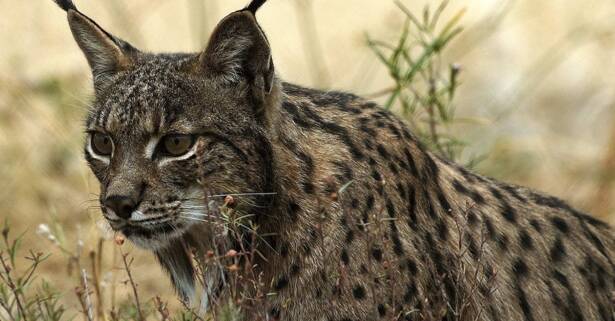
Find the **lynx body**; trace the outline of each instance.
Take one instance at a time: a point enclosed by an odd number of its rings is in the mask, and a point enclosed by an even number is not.
[[[231,14],[221,21],[203,52],[194,54],[146,54],[105,31],[68,1],[55,1],[67,11],[71,30],[92,68],[96,96],[85,125],[89,131],[84,154],[101,185],[102,212],[113,228],[156,255],[182,297],[195,300],[195,277],[205,278],[205,304],[215,310],[214,301],[225,302],[230,273],[255,276],[259,289],[244,286],[247,294],[260,298],[257,304],[246,304],[243,312],[248,320],[519,320],[615,320],[611,294],[615,289],[615,239],[612,228],[576,210],[556,198],[474,174],[427,151],[399,118],[372,103],[350,94],[312,90],[283,82],[276,76],[268,42],[254,15],[263,1],[256,1],[246,9]],[[260,237],[250,227],[232,236],[219,221],[224,195],[235,194],[232,212],[244,213]],[[247,258],[234,259],[238,266],[234,272],[223,265],[199,271],[191,257],[207,266],[208,258],[243,248],[254,249],[249,269],[245,269]]]

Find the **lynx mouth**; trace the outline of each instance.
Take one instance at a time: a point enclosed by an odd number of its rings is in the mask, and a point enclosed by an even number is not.
[[[164,222],[150,226],[146,227],[139,225],[128,224],[120,228],[121,232],[128,238],[134,237],[138,237],[147,239],[151,239],[161,235],[169,235],[175,232],[183,229],[182,223],[178,222],[174,224],[169,222]]]

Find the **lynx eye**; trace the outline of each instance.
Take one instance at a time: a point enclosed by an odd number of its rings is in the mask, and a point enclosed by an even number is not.
[[[96,132],[91,135],[91,145],[92,149],[96,154],[104,156],[111,156],[113,149],[113,143],[111,139],[108,135],[102,133]]]
[[[169,135],[164,137],[161,143],[160,150],[164,155],[176,157],[181,156],[185,154],[190,151],[194,144],[195,140],[193,136],[189,135],[181,135]]]

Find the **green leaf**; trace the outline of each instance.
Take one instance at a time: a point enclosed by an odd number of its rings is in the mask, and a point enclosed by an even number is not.
[[[444,27],[441,31],[438,37],[439,38],[448,38],[448,34],[453,30],[457,28],[456,27],[465,14],[466,12],[466,8],[462,8],[454,15]]]

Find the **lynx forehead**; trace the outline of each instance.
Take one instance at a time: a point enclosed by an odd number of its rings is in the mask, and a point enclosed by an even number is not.
[[[247,320],[377,320],[615,320],[611,294],[615,289],[615,238],[612,228],[551,196],[477,175],[426,150],[401,120],[378,106],[351,94],[316,91],[280,81],[275,74],[269,44],[254,15],[264,1],[253,1],[247,8],[230,14],[217,25],[204,51],[193,54],[148,54],[107,32],[67,0],[55,0],[67,13],[70,27],[92,70],[96,98],[87,120],[86,158],[100,183],[103,214],[112,226],[140,246],[152,250],[184,299],[194,299],[196,271],[191,258],[213,248],[223,251],[250,242],[262,256],[256,257],[257,274],[267,293],[265,304],[245,312]],[[216,222],[215,209],[222,204],[224,194],[250,195],[237,198],[236,211],[246,214],[266,239],[250,239],[244,235],[230,240]],[[206,303],[217,299],[226,302],[227,271],[222,268],[205,272]]]

